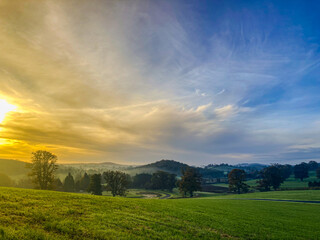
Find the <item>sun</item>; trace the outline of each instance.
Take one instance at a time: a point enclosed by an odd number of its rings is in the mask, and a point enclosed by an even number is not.
[[[16,106],[9,104],[6,100],[0,99],[0,124],[3,121],[7,113],[16,109]]]

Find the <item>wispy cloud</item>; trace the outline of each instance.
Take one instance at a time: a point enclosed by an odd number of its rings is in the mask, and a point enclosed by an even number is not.
[[[289,162],[293,152],[308,152],[310,157],[320,146],[314,133],[320,129],[314,123],[320,121],[319,110],[318,82],[319,50],[314,41],[306,39],[301,28],[287,16],[282,14],[276,3],[268,5],[264,11],[253,5],[244,6],[231,3],[229,7],[212,2],[219,10],[215,14],[199,3],[139,1],[72,1],[7,1],[0,2],[0,96],[18,107],[18,111],[8,114],[1,126],[1,157],[27,159],[33,149],[48,148],[58,153],[63,161],[105,161],[146,162],[168,157],[193,163],[258,161],[273,162],[276,157]],[[301,161],[298,157],[291,160]]]

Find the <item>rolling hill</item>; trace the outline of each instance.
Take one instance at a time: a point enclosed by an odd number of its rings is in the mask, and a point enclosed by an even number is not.
[[[50,239],[54,240],[63,239],[179,239],[305,239],[318,239],[320,235],[320,229],[318,229],[320,204],[285,202],[226,199],[219,197],[162,200],[158,199],[133,199],[116,197],[96,196],[85,194],[64,193],[60,192],[5,188],[0,188],[0,239]],[[276,198],[287,197],[287,192],[278,192]],[[319,191],[313,191],[313,198],[319,199]],[[249,198],[249,194],[240,196]],[[268,192],[262,194],[267,197]]]

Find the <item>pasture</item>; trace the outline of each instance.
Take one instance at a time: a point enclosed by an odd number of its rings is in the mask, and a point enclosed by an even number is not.
[[[86,194],[81,194],[9,188],[0,188],[0,238],[5,239],[317,239],[320,235],[318,224],[320,220],[320,204],[295,203],[228,199],[220,199],[221,197],[202,197],[190,199],[143,199],[101,196],[94,196]],[[264,196],[269,195],[274,197],[288,199],[289,194],[293,198],[306,195],[305,199],[319,199],[320,191],[313,191],[308,197],[303,190],[302,194],[291,192],[280,192],[260,193]],[[253,195],[247,194],[245,195],[236,195],[233,197],[248,197]],[[232,197],[231,195],[222,198]]]

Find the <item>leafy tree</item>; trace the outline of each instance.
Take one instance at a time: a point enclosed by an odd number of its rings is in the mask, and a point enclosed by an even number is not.
[[[172,189],[176,187],[176,174],[168,174],[167,177],[166,185],[166,189],[171,192],[174,190]]]
[[[90,179],[89,175],[85,172],[84,176],[80,179],[80,190],[84,191],[88,191],[88,190],[90,183]]]
[[[284,181],[289,178],[292,173],[292,166],[288,164],[284,164],[286,165],[276,165],[280,170],[281,171],[281,175]]]
[[[279,167],[275,165],[276,166],[273,166],[267,167],[261,170],[261,175],[262,179],[256,182],[260,185],[258,185],[258,189],[266,191],[270,191],[270,187],[273,187],[275,191],[276,190],[280,187],[281,183],[283,183],[284,179],[282,175],[281,171]]]
[[[309,161],[308,164],[309,170],[313,171],[317,169],[319,166],[317,162],[315,161]]]
[[[316,174],[317,178],[319,178],[320,180],[320,166],[318,169],[317,167]]]
[[[103,173],[103,176],[107,185],[106,189],[111,192],[113,196],[119,195],[120,196],[125,196],[127,188],[128,188],[129,184],[129,176],[126,174],[122,172],[118,171],[109,171]]]
[[[88,187],[88,192],[90,192],[95,195],[102,195],[102,191],[101,178],[101,174],[93,174],[92,176],[91,174],[89,188]]]
[[[75,190],[75,182],[73,177],[70,172],[66,177],[64,181],[64,185],[63,187],[64,191],[69,192],[74,192]]]
[[[10,187],[14,186],[14,183],[12,179],[7,175],[3,173],[0,173],[0,186],[3,187]]]
[[[153,190],[154,189],[158,189],[172,191],[176,184],[176,176],[175,174],[171,174],[167,172],[161,171],[157,171],[157,172],[153,174],[151,180]]]
[[[135,188],[144,188],[146,189],[151,188],[151,182],[152,176],[151,174],[143,173],[141,174],[136,174],[133,178],[132,187]]]
[[[58,167],[56,164],[57,160],[57,156],[49,152],[40,150],[39,151],[33,152],[32,155],[32,162],[29,166],[31,169],[31,173],[30,171],[29,175],[32,179],[33,183],[35,184],[36,188],[43,189],[52,189],[54,186],[54,181],[55,179],[54,174]]]
[[[182,176],[181,179],[178,183],[180,192],[184,195],[185,197],[188,192],[190,195],[190,197],[193,197],[193,192],[201,190],[201,184],[202,178],[195,168],[188,167],[185,171],[183,168],[182,172]]]
[[[304,162],[301,163],[294,166],[294,172],[295,178],[300,179],[302,182],[304,178],[308,178],[309,176],[308,172],[309,168],[308,164]]]
[[[242,192],[248,192],[248,190],[249,186],[243,182],[246,180],[246,174],[244,170],[238,169],[233,169],[228,175],[229,187],[230,191],[233,191],[238,193],[239,194]]]

